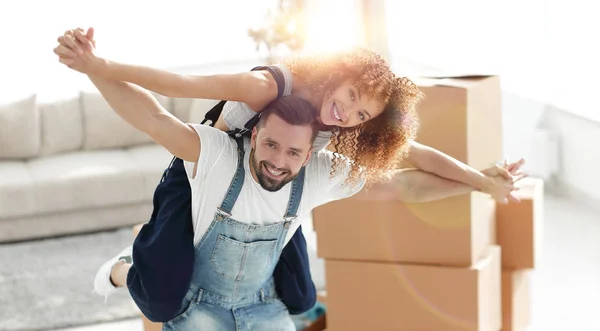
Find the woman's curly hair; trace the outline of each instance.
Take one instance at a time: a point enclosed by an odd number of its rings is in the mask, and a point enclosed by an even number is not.
[[[373,52],[364,48],[358,48],[353,50],[325,55],[317,55],[297,58],[284,63],[294,76],[310,89],[315,97],[321,99],[348,79],[362,92],[385,104],[384,111],[378,116],[356,127],[347,128],[337,127],[332,128],[333,135],[328,149],[335,152],[333,172],[343,164],[345,157],[353,161],[349,177],[350,182],[356,182],[364,169],[368,185],[388,179],[389,170],[397,168],[402,158],[407,154],[410,141],[415,138],[418,127],[416,108],[423,95],[416,85],[405,77],[396,77],[385,60]]]

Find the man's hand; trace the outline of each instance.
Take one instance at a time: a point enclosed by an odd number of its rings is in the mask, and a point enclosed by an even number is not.
[[[78,28],[76,29],[67,31],[57,39],[59,45],[54,48],[54,53],[59,56],[59,61],[70,68],[85,74],[96,74],[99,72],[104,60],[97,56],[95,48],[94,32],[93,28],[89,28],[85,34],[83,29]]]
[[[487,176],[486,184],[482,190],[482,192],[489,194],[496,200],[501,203],[508,203],[508,201],[519,202],[520,200],[516,197],[514,193],[516,189],[514,184],[526,176],[521,170],[521,168],[524,163],[524,159],[520,159],[519,161],[509,164],[505,161],[503,167],[496,165],[482,171],[483,174]]]

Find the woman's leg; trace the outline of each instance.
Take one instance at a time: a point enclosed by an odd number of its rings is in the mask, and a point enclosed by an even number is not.
[[[121,252],[104,263],[102,265],[97,272],[94,281],[94,292],[104,297],[106,301],[110,295],[120,287],[126,287],[127,273],[131,267],[132,246],[128,246],[121,251]],[[118,264],[119,268],[115,268]]]
[[[316,302],[316,290],[311,276],[306,241],[302,231],[302,227],[299,227],[285,247],[283,248],[282,253],[274,271],[274,278],[276,290],[281,300],[287,307],[291,314],[300,314],[305,312],[312,308]]]
[[[133,264],[127,263],[124,261],[120,260],[112,268],[110,276],[110,280],[115,287],[123,287],[127,286],[127,275],[132,265]]]
[[[148,223],[143,226],[135,240],[133,247],[133,265],[127,273],[127,286],[132,298],[145,316],[153,322],[164,322],[170,320],[180,312],[185,297],[189,288],[193,271],[194,259],[194,236],[191,212],[191,190],[182,159],[175,158],[164,174],[154,193],[154,210]]]

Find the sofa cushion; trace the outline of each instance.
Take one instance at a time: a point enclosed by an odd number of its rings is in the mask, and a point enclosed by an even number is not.
[[[108,150],[106,151],[81,151],[44,157],[30,161],[28,165],[35,187],[36,213],[49,213],[70,210],[79,210],[94,207],[105,207],[117,205],[124,205],[149,200],[144,194],[144,182],[142,174],[129,153],[125,150]]]
[[[124,227],[147,222],[152,212],[152,203],[147,202],[130,205],[125,205],[70,211],[69,212],[27,216],[16,218],[0,219],[0,243],[11,241],[50,237],[68,234],[76,234],[94,231],[113,229]],[[110,245],[107,243],[93,243],[100,245]]]
[[[41,149],[41,155],[48,155],[78,150],[82,147],[83,141],[83,119],[80,107],[80,103],[79,94],[71,96],[66,96],[59,98],[38,98],[38,105],[41,118],[41,134],[42,138]]]
[[[115,113],[99,92],[88,92],[86,91],[81,93],[81,101],[83,117],[83,149],[88,150],[128,147],[148,143],[152,141],[149,136],[133,127]],[[171,111],[171,99],[157,94],[153,94],[166,110]]]
[[[1,161],[0,166],[0,220],[25,214],[33,214],[35,210],[34,184],[26,163],[22,161]]]
[[[144,179],[144,196],[150,199],[153,197],[156,187],[159,183],[164,171],[169,165],[173,157],[173,155],[160,145],[154,144],[150,144],[148,145],[138,146],[130,148],[128,151],[131,156],[133,161],[141,172]]]
[[[37,156],[40,150],[41,141],[40,130],[40,118],[35,94],[24,98],[7,102],[0,101],[0,159],[24,159]]]

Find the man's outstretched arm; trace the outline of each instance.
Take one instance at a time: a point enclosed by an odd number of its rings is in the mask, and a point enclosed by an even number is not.
[[[181,121],[164,109],[152,95],[141,88],[129,83],[108,80],[94,76],[88,76],[114,111],[127,122],[137,129],[149,135],[154,141],[162,146],[174,155],[186,161],[197,162],[200,151],[200,141],[194,129]]]

